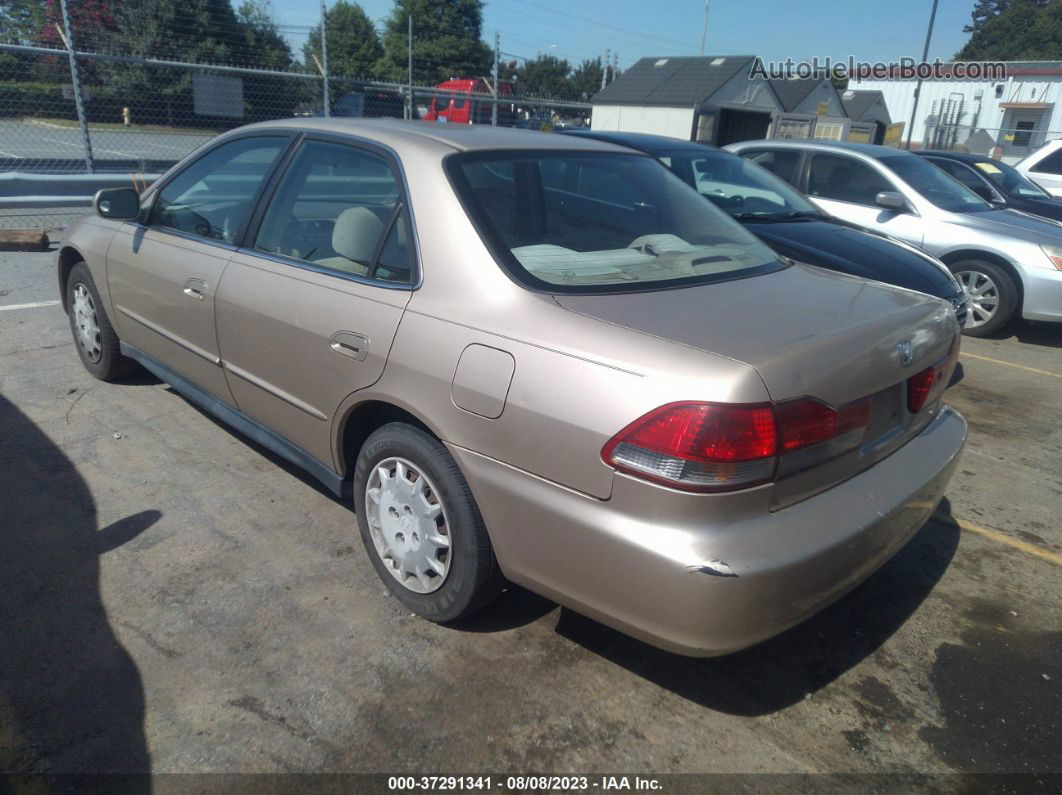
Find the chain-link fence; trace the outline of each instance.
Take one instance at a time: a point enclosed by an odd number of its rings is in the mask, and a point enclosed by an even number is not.
[[[932,124],[927,124],[925,136],[918,148],[969,153],[983,155],[1011,164],[1016,163],[1049,140],[1062,138],[1062,132],[1036,128],[1033,124],[1004,128],[993,128],[964,124]]]
[[[257,121],[305,116],[391,117],[475,124],[491,124],[542,128],[588,121],[590,107],[585,97],[532,97],[498,74],[498,52],[491,69],[434,85],[413,82],[413,75],[440,74],[445,67],[418,52],[415,39],[404,82],[328,74],[328,54],[307,45],[301,64],[272,25],[241,22],[239,30],[193,31],[177,19],[146,48],[138,26],[159,23],[98,16],[88,21],[61,17],[29,41],[0,34],[0,227],[61,227],[70,217],[83,213],[63,174],[126,174],[132,180],[148,181],[220,132]],[[11,174],[53,175],[31,186],[39,192],[27,195],[25,183],[13,183]],[[227,63],[206,62],[202,56],[213,46]],[[353,69],[341,60],[348,53],[332,51],[333,62]],[[187,58],[189,48],[195,49],[195,60]]]

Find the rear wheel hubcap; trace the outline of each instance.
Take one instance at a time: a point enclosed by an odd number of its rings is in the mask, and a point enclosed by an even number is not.
[[[84,284],[79,283],[74,287],[73,302],[73,315],[76,339],[88,359],[94,363],[99,361],[102,352],[100,331],[97,313],[91,295]]]
[[[966,327],[975,327],[983,325],[990,321],[996,314],[999,303],[999,293],[997,285],[987,274],[977,271],[960,271],[954,274],[964,292],[968,310]]]
[[[366,520],[375,549],[390,574],[406,589],[421,594],[433,593],[442,586],[450,569],[451,554],[450,550],[451,540],[446,513],[433,483],[417,466],[404,458],[392,457],[379,462],[370,474],[365,493]]]

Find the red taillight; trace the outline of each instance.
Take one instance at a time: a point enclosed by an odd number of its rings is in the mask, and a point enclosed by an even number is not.
[[[918,413],[924,406],[935,382],[939,369],[934,365],[908,378],[907,400],[908,408],[911,413]]]
[[[774,409],[770,404],[735,405],[686,402],[668,404],[643,416],[616,435],[602,450],[602,460],[618,469],[652,480],[688,490],[706,491],[741,488],[769,480],[774,474],[778,437]]]
[[[790,475],[841,454],[861,444],[870,420],[870,398],[836,409],[814,399],[804,399],[778,404],[726,404],[687,402],[668,404],[641,417],[610,440],[601,451],[605,463],[630,474],[678,488],[696,491],[718,491],[744,488],[771,480],[776,475]]]

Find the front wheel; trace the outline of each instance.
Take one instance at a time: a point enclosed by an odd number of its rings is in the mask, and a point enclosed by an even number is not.
[[[980,337],[987,336],[1001,329],[1013,319],[1017,312],[1019,301],[1018,289],[1011,275],[996,264],[980,260],[964,260],[949,266],[963,290],[967,306],[967,321],[963,332],[969,336]]]
[[[66,288],[66,302],[71,330],[80,359],[87,370],[99,380],[112,381],[128,375],[135,369],[135,362],[121,354],[119,339],[103,308],[100,296],[88,267],[83,261],[73,267],[68,278]]]
[[[406,423],[391,423],[378,429],[367,439],[358,456],[354,476],[354,502],[362,540],[377,573],[400,602],[418,615],[436,622],[452,621],[474,612],[496,596],[503,581],[481,515],[465,479],[444,445],[425,431]]]

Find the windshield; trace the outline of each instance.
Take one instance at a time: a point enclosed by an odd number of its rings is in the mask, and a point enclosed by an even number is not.
[[[458,193],[485,240],[518,281],[553,292],[572,292],[656,289],[741,277],[785,267],[771,250],[651,158],[632,154],[559,151],[451,155],[446,167]]]
[[[767,218],[822,217],[822,213],[794,189],[778,177],[750,160],[723,152],[707,151],[703,153],[676,150],[659,159],[688,184],[731,215],[743,219],[762,217]]]
[[[942,209],[953,212],[977,212],[992,209],[990,205],[962,184],[936,166],[919,157],[911,155],[882,156],[879,161],[890,169],[916,191],[933,204]]]
[[[990,160],[976,161],[973,166],[989,179],[1006,194],[1026,198],[1049,198],[1049,194],[1014,168],[1002,162]]]

